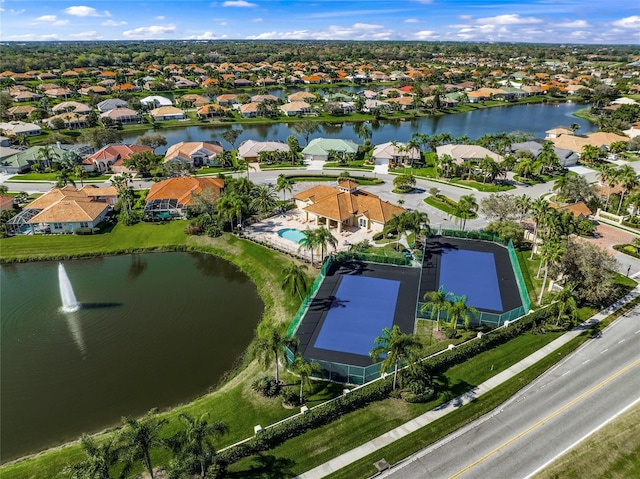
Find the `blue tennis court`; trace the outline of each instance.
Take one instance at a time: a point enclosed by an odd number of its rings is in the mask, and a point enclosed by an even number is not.
[[[478,308],[491,310],[502,311],[503,307],[494,254],[490,252],[486,252],[460,249],[448,249],[442,252],[440,271],[439,285],[458,296],[466,295],[468,305]]]
[[[400,286],[400,281],[370,277],[345,275],[342,278],[313,347],[323,349],[362,355],[366,357],[373,346],[374,339],[379,336],[382,329],[393,325]]]

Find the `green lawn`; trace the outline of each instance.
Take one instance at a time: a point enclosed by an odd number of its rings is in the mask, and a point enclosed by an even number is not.
[[[57,181],[57,173],[53,172],[49,173],[35,173],[31,173],[17,174],[11,177],[9,181]],[[105,181],[109,179],[111,175],[101,175],[93,177],[87,177],[83,178],[83,182],[100,181]],[[80,187],[80,179],[76,176],[72,174],[68,177],[77,182]]]
[[[454,208],[450,205],[440,200],[436,196],[432,195],[424,198],[424,202],[429,205],[438,209],[446,213],[451,216],[459,217],[455,212]],[[473,219],[477,217],[477,213],[470,214],[468,219]]]
[[[499,192],[511,190],[516,188],[516,186],[510,184],[498,185],[490,183],[483,183],[471,180],[452,179],[450,183],[457,185],[464,185],[475,189],[482,192]]]

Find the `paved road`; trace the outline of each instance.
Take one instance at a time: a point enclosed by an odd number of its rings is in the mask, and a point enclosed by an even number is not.
[[[398,479],[459,478],[528,478],[549,462],[629,405],[640,400],[640,306],[604,331],[601,337],[593,339],[500,407],[483,417],[404,461],[399,465],[377,477]]]

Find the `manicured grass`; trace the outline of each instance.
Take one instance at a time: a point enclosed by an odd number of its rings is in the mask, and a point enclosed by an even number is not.
[[[394,399],[380,401],[346,415],[332,423],[299,436],[270,451],[272,455],[285,462],[292,461],[291,475],[299,474],[319,465],[359,445],[380,435],[474,387],[527,356],[559,336],[551,333],[543,335],[527,334],[514,339],[490,351],[480,354],[469,361],[451,368],[439,381],[442,393],[435,400],[422,404],[410,404]],[[255,457],[246,459],[232,466],[230,470],[243,475],[250,467]],[[452,430],[471,420],[465,413],[462,420],[451,423]],[[400,451],[406,450],[407,442],[404,447],[400,447]],[[370,461],[367,466],[371,469],[373,461]],[[521,382],[518,389],[527,383]],[[346,475],[342,477],[364,477]]]
[[[394,168],[390,170],[390,173],[397,174],[411,174],[416,177],[421,178],[437,178],[437,171],[435,166],[429,166],[431,167],[413,168]]]
[[[488,183],[483,183],[471,180],[466,180],[452,179],[451,182],[453,184],[462,184],[470,187],[482,192],[498,192],[511,190],[516,188],[516,186],[509,184],[503,185],[499,185]]]
[[[501,404],[523,387],[528,384],[580,346],[587,339],[587,335],[582,335],[563,346],[553,353],[481,397],[438,420],[404,437],[360,460],[341,469],[328,477],[332,479],[355,479],[371,477],[375,474],[374,462],[384,457],[389,464],[394,464],[425,447],[434,443],[454,431],[487,413]]]
[[[424,199],[425,203],[442,211],[446,213],[451,216],[459,217],[455,212],[454,208],[449,204],[444,201],[440,200],[437,196],[431,195]],[[475,213],[470,214],[468,219],[472,219],[477,218],[477,214]]]
[[[640,477],[640,405],[636,405],[581,443],[534,477],[538,479],[576,479],[627,478]]]
[[[334,182],[337,181],[337,175],[284,175],[289,179],[295,182],[300,182],[309,181],[313,182],[324,181],[330,181]],[[360,177],[356,176],[352,176],[348,178],[362,186],[373,185],[377,185],[385,183],[383,180],[375,178]]]
[[[365,165],[364,160],[359,161],[350,161],[346,162],[346,164],[333,161],[334,162],[326,162],[323,166],[324,169],[361,169],[367,171],[372,171],[375,167],[371,165]]]
[[[57,181],[57,173],[53,172],[49,173],[31,173],[17,174],[11,177],[10,180],[17,181]],[[100,181],[104,181],[108,180],[112,176],[108,175],[99,175],[101,176],[87,177],[83,178],[83,182]],[[69,177],[78,183],[78,186],[80,186],[80,179],[72,173]]]

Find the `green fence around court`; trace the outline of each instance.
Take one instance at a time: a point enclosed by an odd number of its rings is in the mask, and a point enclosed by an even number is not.
[[[488,325],[496,327],[502,326],[507,321],[512,321],[528,313],[531,305],[529,296],[516,253],[513,244],[511,240],[507,241],[495,235],[481,231],[466,231],[441,229],[440,234],[444,236],[467,239],[474,239],[494,242],[507,248],[511,264],[517,284],[522,306],[506,312],[499,314],[480,311],[477,316],[473,317],[471,321],[471,325]],[[432,319],[431,308],[425,306],[426,302],[418,302],[416,309],[416,319]],[[442,311],[440,315],[440,319],[445,322],[448,320],[447,312]]]

